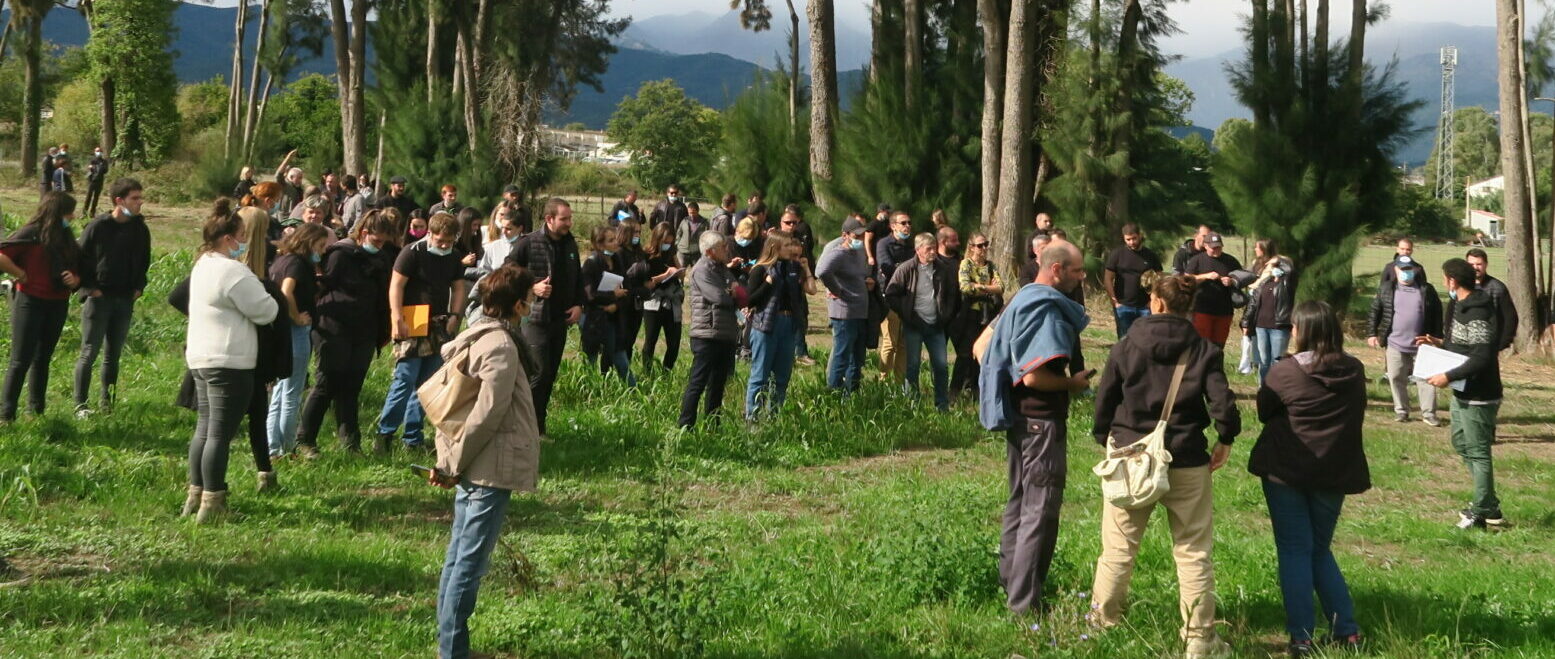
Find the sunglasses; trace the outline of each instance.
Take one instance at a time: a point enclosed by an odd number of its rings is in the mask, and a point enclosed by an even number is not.
[[[987,248],[990,244],[987,242],[981,242],[979,243],[973,243],[969,246],[976,248]]]
[[[786,220],[781,222],[782,225],[786,225],[791,226],[795,224],[795,222],[790,220]]]

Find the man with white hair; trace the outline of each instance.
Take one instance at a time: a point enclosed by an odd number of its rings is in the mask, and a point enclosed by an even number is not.
[[[727,381],[734,369],[741,331],[736,316],[736,310],[745,305],[746,292],[736,279],[726,237],[717,232],[707,231],[700,236],[698,243],[702,256],[692,270],[689,279],[691,307],[690,344],[693,357],[689,380],[682,399],[678,425],[682,428],[692,428],[696,423],[698,406],[706,392],[705,415],[716,416],[721,408]]]

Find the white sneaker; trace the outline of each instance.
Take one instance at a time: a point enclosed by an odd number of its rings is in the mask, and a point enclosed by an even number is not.
[[[83,404],[84,405],[78,405],[75,410],[75,417],[79,420],[84,420],[90,418],[93,414],[93,410]]]

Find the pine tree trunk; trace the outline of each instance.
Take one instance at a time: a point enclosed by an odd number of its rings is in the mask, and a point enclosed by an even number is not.
[[[43,14],[29,17],[26,21],[23,43],[24,71],[23,100],[23,115],[21,141],[21,171],[27,177],[37,173],[42,102],[41,51],[42,39],[41,33]]]
[[[1035,0],[1013,0],[1008,25],[1008,31],[1001,158],[998,201],[988,236],[997,250],[995,261],[1004,281],[1013,282],[1021,262],[1021,239],[1019,228],[1024,220],[1032,216],[1032,202],[1026,191],[1032,188],[1033,174],[1032,141],[1038,72],[1036,53],[1039,39],[1039,2]]]
[[[984,40],[983,110],[981,132],[981,160],[982,190],[980,224],[985,233],[991,230],[999,195],[1001,143],[1001,128],[1005,72],[1006,13],[1000,0],[977,0],[978,19]]]
[[[913,106],[922,74],[923,40],[923,8],[920,0],[904,0],[904,40],[905,98],[908,109]]]
[[[254,149],[253,139],[257,124],[256,113],[260,83],[261,54],[266,39],[269,21],[269,11],[273,0],[261,0],[260,21],[257,35],[254,60],[250,69],[248,95],[244,115],[244,124],[242,138],[242,150],[245,162],[251,157]]]
[[[427,88],[427,100],[430,105],[434,100],[440,73],[438,53],[437,14],[437,7],[440,0],[427,0],[427,19],[425,76]]]
[[[12,33],[12,24],[8,21],[4,27],[3,32],[0,32],[0,63],[3,63],[6,53],[6,49]]]
[[[837,107],[837,78],[835,52],[835,28],[833,0],[810,0],[808,7],[810,34],[811,96],[809,165],[816,204],[824,211],[830,213],[835,209],[828,190],[833,176],[833,157],[832,153]]]
[[[472,153],[476,151],[480,141],[480,120],[478,110],[480,95],[479,87],[474,71],[473,25],[463,15],[456,19],[458,30],[457,41],[458,65],[458,77],[463,80],[462,111],[467,133],[468,150]]]
[[[868,78],[871,83],[877,79],[879,70],[884,61],[881,35],[884,21],[882,0],[871,0],[871,54],[868,74]]]
[[[1329,28],[1329,19],[1330,13],[1329,0],[1318,0],[1315,28],[1312,85],[1313,103],[1317,111],[1321,112],[1326,106],[1326,92],[1328,88]]]
[[[266,70],[265,81],[257,105],[251,112],[252,127],[245,140],[245,147],[244,160],[249,162],[253,158],[256,145],[255,134],[263,121],[268,101],[271,95],[275,79],[272,72]]]
[[[1118,119],[1113,145],[1113,154],[1121,154],[1131,162],[1135,128],[1138,123],[1133,116],[1133,91],[1140,82],[1137,77],[1154,71],[1154,67],[1141,67],[1134,61],[1138,54],[1138,27],[1143,15],[1140,0],[1127,0],[1119,36],[1117,59],[1121,76],[1115,114]],[[1126,163],[1120,172],[1112,177],[1107,208],[1108,235],[1116,235],[1121,226],[1130,220],[1129,198],[1132,186],[1131,165]],[[1092,251],[1104,249],[1106,245],[1094,245]]]
[[[100,144],[105,154],[113,154],[117,143],[118,134],[117,130],[116,97],[115,82],[112,77],[104,76],[100,82],[100,101],[101,123]]]
[[[799,21],[797,12],[791,0],[787,0],[791,25],[788,40],[790,52],[788,102],[788,112],[790,127],[796,130],[799,109],[800,75],[799,48]]]
[[[1366,24],[1367,9],[1365,0],[1353,0],[1352,8],[1349,62],[1349,68],[1348,75],[1353,94],[1360,95],[1364,74],[1364,59]],[[1356,114],[1360,113],[1360,105],[1356,103],[1355,110]]]
[[[1514,305],[1527,313],[1537,308],[1534,253],[1533,242],[1537,238],[1533,229],[1530,200],[1527,193],[1529,174],[1524,150],[1528,148],[1521,130],[1504,126],[1500,132],[1501,166],[1505,181],[1507,284]],[[1522,39],[1518,0],[1497,0],[1497,39],[1499,100],[1501,117],[1520,117],[1525,99],[1525,90],[1517,59],[1517,50]],[[1535,322],[1519,323],[1515,346],[1518,350],[1529,349],[1535,345],[1539,328]]]
[[[231,74],[229,81],[229,92],[224,139],[224,157],[231,158],[232,143],[240,121],[243,80],[244,41],[246,34],[246,24],[248,0],[238,0],[235,24],[233,52]]]
[[[358,44],[365,46],[365,40],[358,37],[367,28],[364,22],[356,22],[358,11],[365,16],[365,0],[354,0],[349,16],[344,0],[330,0],[331,20],[331,31],[335,52],[342,135],[343,169],[350,173],[360,173],[364,164],[363,159],[365,144],[363,113],[363,86],[358,74]]]

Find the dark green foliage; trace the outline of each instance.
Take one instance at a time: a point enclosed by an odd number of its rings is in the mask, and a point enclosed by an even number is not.
[[[809,133],[807,112],[794,124],[790,123],[787,111],[787,77],[775,74],[763,74],[722,113],[722,135],[717,150],[722,159],[710,172],[709,181],[712,194],[734,193],[743,200],[756,191],[762,191],[770,204],[802,203],[812,198],[811,180],[808,168]]]
[[[1399,183],[1392,156],[1415,131],[1409,115],[1420,107],[1420,102],[1409,100],[1390,66],[1381,70],[1366,69],[1357,86],[1352,81],[1347,47],[1333,48],[1324,68],[1305,62],[1301,68],[1315,71],[1304,76],[1293,76],[1298,56],[1276,43],[1260,48],[1258,42],[1282,31],[1280,12],[1270,10],[1270,27],[1249,29],[1254,45],[1248,57],[1229,71],[1239,98],[1258,118],[1244,137],[1229,142],[1220,152],[1214,169],[1216,186],[1232,214],[1250,234],[1275,239],[1282,254],[1292,257],[1301,276],[1299,296],[1304,299],[1323,299],[1344,310],[1353,291],[1351,270],[1359,238],[1386,218],[1394,216]],[[1314,72],[1326,68],[1326,79]],[[1260,62],[1258,52],[1271,59]]]
[[[173,68],[169,46],[173,38],[173,13],[179,4],[173,0],[117,0],[95,3],[92,13],[92,36],[86,47],[93,77],[112,79],[118,138],[111,157],[131,167],[157,164],[169,156],[180,138],[180,122],[176,100],[178,83]]]
[[[387,118],[383,179],[400,174],[408,179],[407,192],[421,204],[429,204],[438,197],[437,190],[444,184],[454,184],[459,188],[461,199],[474,203],[482,199],[494,199],[499,196],[505,183],[498,168],[471,166],[475,163],[492,162],[489,145],[480,144],[472,151],[469,146],[458,99],[446,94],[435,95],[431,103],[420,102],[425,96],[425,87],[418,83],[406,92],[409,98],[418,99],[416,103],[402,103]]]
[[[319,74],[310,74],[289,84],[284,92],[271,97],[265,120],[268,128],[273,128],[280,143],[298,151],[296,164],[312,172],[320,172],[327,168],[338,167],[343,157],[338,86],[334,81]]]
[[[1434,187],[1419,185],[1400,185],[1396,199],[1397,212],[1390,223],[1379,224],[1376,231],[1390,238],[1406,236],[1426,240],[1458,240],[1462,231],[1462,206],[1453,201],[1438,200],[1434,196]]]
[[[670,79],[644,83],[635,97],[623,99],[606,127],[608,135],[633,157],[628,173],[648,190],[662,190],[671,185],[687,185],[695,195],[697,182],[703,181],[713,161],[720,128],[717,113],[691,99]]]

